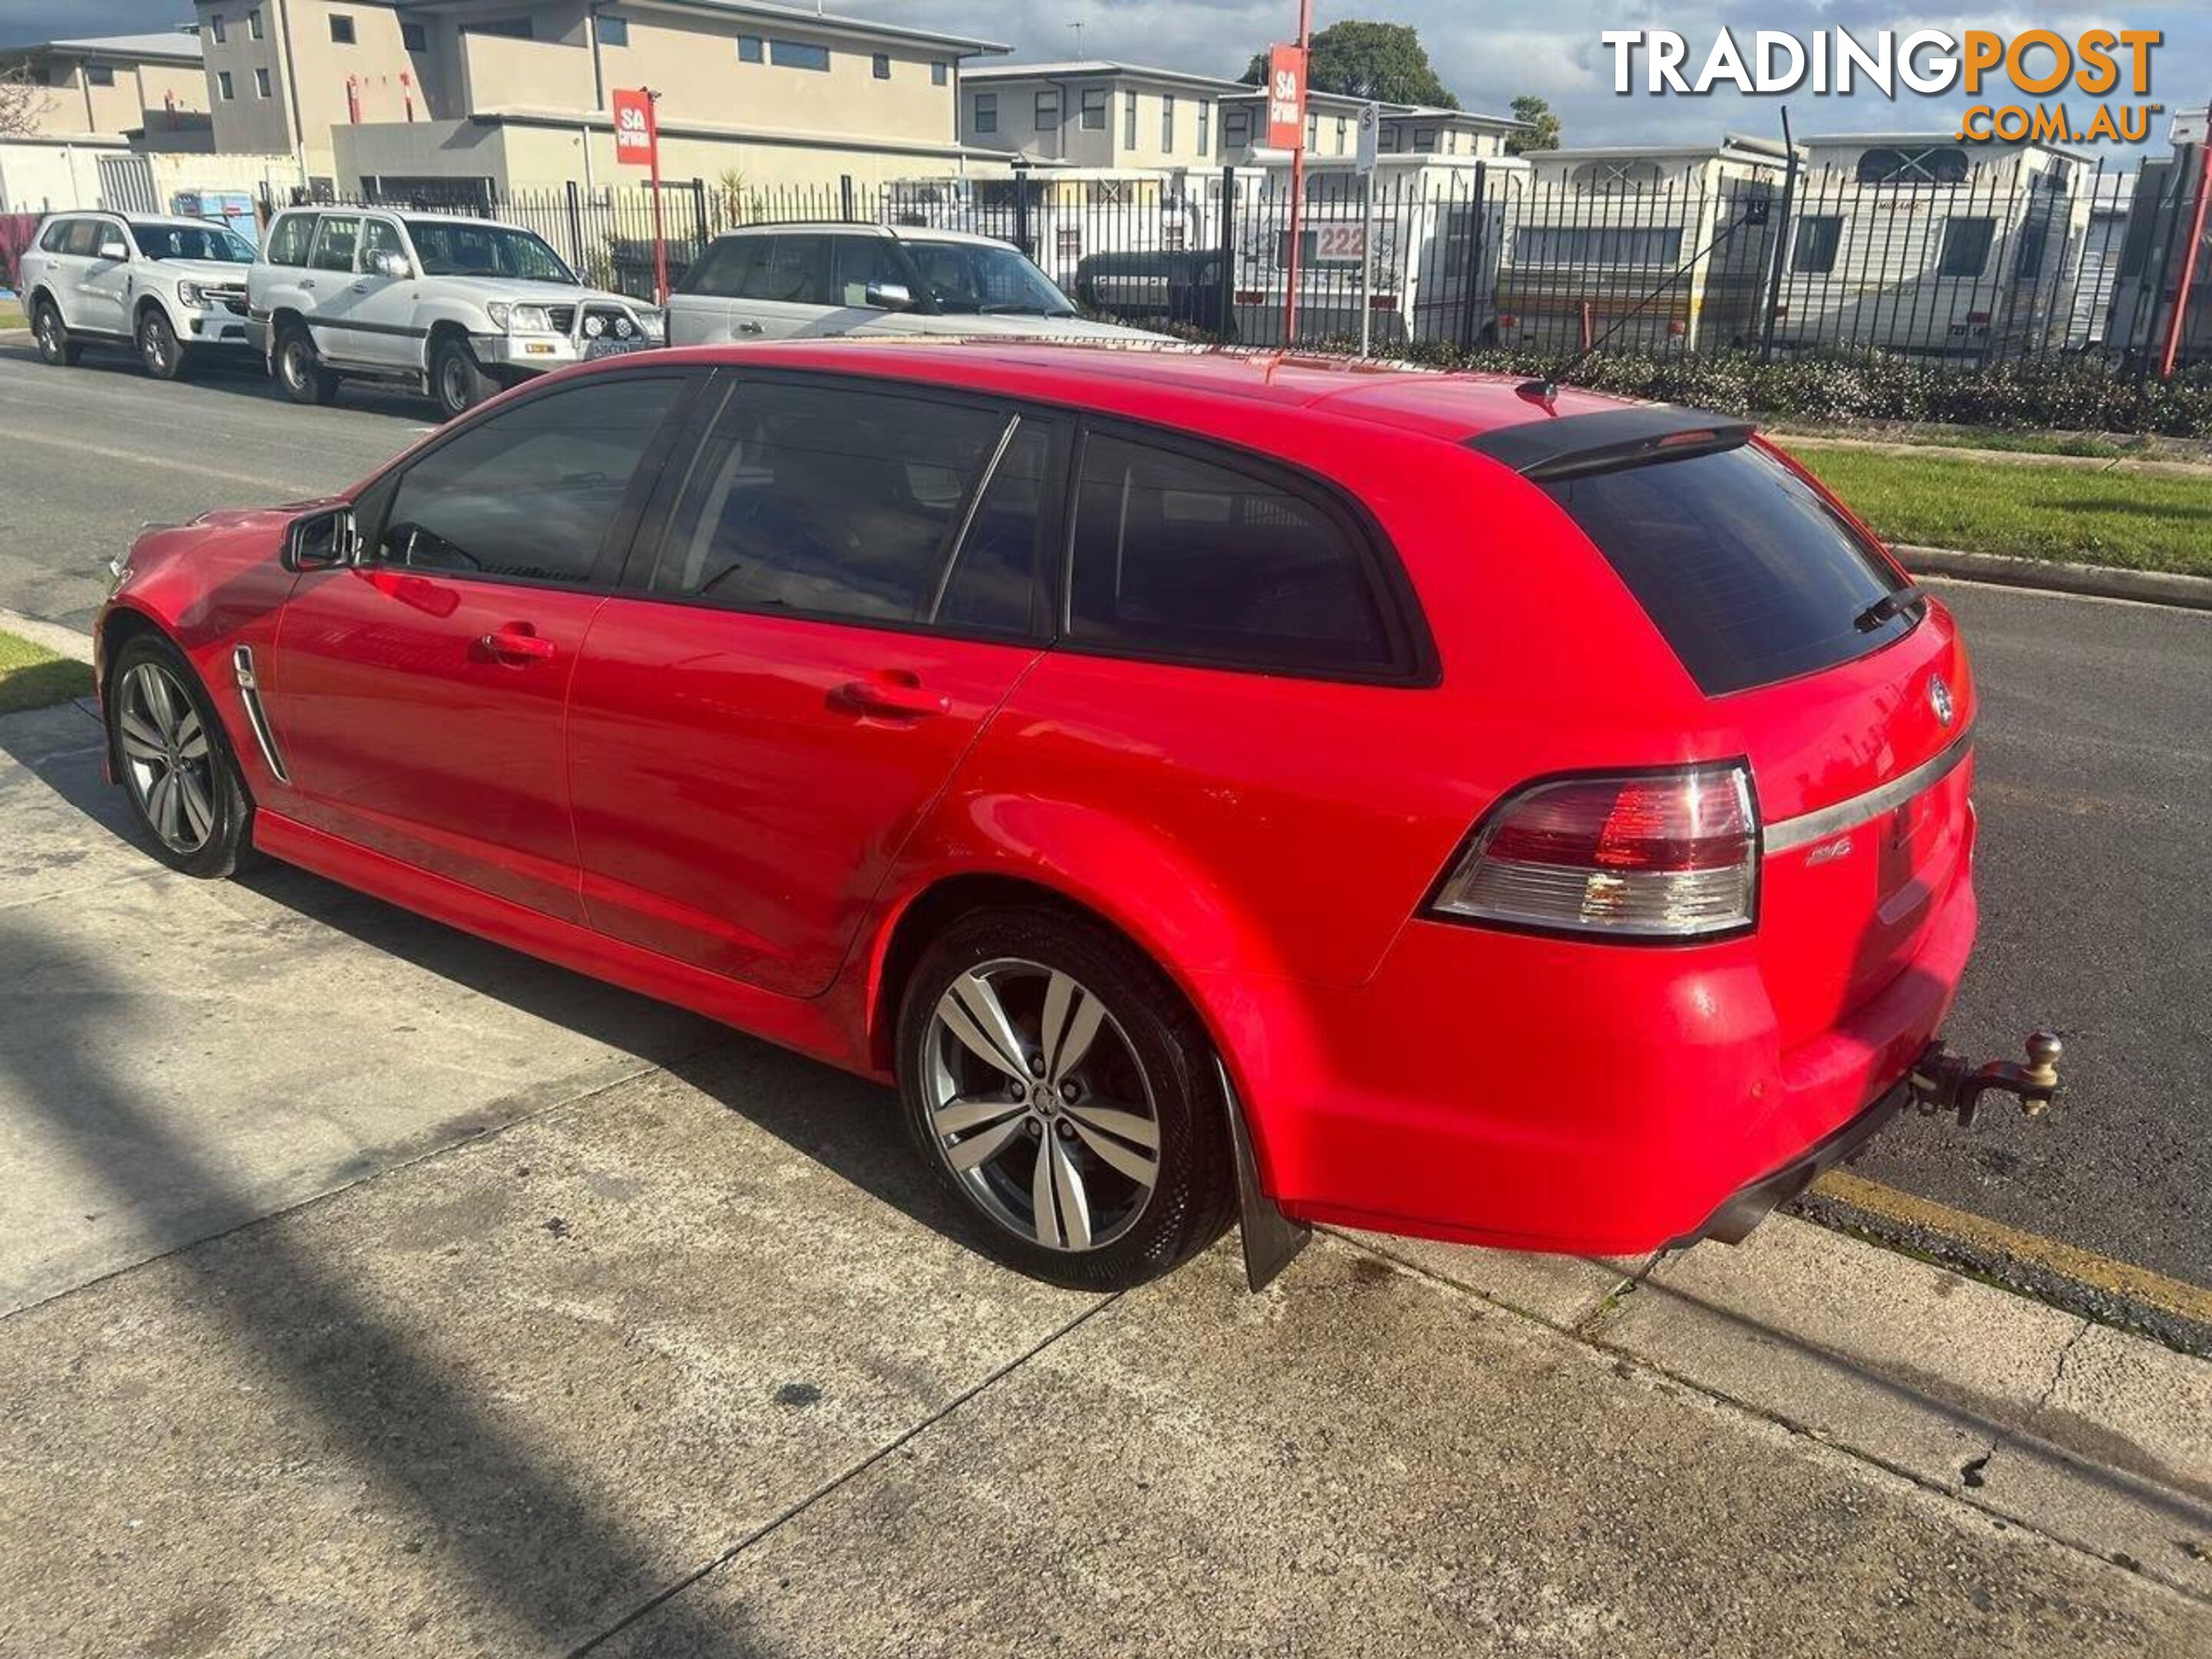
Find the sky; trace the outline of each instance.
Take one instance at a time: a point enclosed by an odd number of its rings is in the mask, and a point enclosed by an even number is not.
[[[2164,29],[2148,101],[2203,108],[2212,92],[2212,0],[2168,0],[2129,10],[2014,5],[1982,10],[1867,0],[1759,0],[1754,3],[1639,0],[1553,0],[1506,5],[1466,0],[1316,0],[1315,27],[1356,16],[1415,25],[1442,78],[1469,108],[1503,113],[1519,94],[1543,95],[1563,117],[1568,143],[1698,143],[1730,130],[1779,137],[1778,104],[1787,100],[1798,132],[1934,130],[1955,122],[1970,100],[1929,98],[1903,91],[1896,102],[1864,91],[1848,98],[1747,96],[1725,89],[1705,97],[1617,95],[1613,89],[1613,54],[1599,37],[1605,28],[1670,28],[1686,36],[1694,68],[1723,25],[1738,31],[1747,50],[1754,29],[1782,30],[1808,40],[1815,30],[1844,27],[1870,42],[1874,30],[2051,27],[2070,37],[2094,27]],[[1255,50],[1296,30],[1292,0],[830,0],[829,9],[1004,40],[1023,58],[1100,58],[1236,76]],[[188,20],[192,9],[174,0],[0,0],[0,42],[150,30]],[[2166,118],[2154,118],[2151,153],[2166,153]],[[2099,146],[2125,164],[2135,159],[2123,146]],[[2092,101],[2076,95],[2077,118],[2086,119]]]

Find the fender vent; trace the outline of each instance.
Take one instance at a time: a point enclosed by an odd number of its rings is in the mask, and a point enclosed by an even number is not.
[[[258,685],[251,647],[240,645],[234,649],[233,659],[235,681],[248,721],[265,763],[279,782],[289,786],[289,772],[282,758],[267,718]]]

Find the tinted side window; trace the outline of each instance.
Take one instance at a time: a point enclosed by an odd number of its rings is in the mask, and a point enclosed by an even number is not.
[[[357,217],[331,216],[322,217],[314,240],[310,264],[317,270],[345,272],[351,272],[362,222]]]
[[[885,621],[927,621],[969,498],[1011,418],[997,411],[854,389],[750,383],[733,391],[692,467],[653,580],[653,590],[750,608]]]
[[[71,256],[93,257],[97,254],[102,238],[102,226],[99,221],[89,219],[78,219],[70,222],[64,252]]]
[[[755,257],[769,239],[756,236],[729,238],[713,243],[704,258],[692,267],[681,288],[684,293],[720,297],[736,296],[742,294],[745,275]]]
[[[834,238],[836,303],[848,307],[865,307],[869,286],[909,286],[910,280],[889,239],[872,236],[842,235]]]
[[[836,303],[829,268],[830,238],[822,234],[780,235],[766,240],[768,246],[746,270],[739,296],[750,300],[831,306]]]
[[[617,380],[550,393],[479,422],[428,454],[403,475],[379,537],[378,556],[390,563],[492,576],[580,584],[588,580],[637,467],[683,387],[675,377]]]
[[[72,221],[63,219],[55,221],[47,227],[40,238],[39,246],[42,252],[60,252],[70,231]]]
[[[1995,220],[1988,217],[1953,217],[1944,221],[1937,275],[1948,277],[1978,277],[1984,271],[1994,239]]]
[[[1008,440],[943,580],[930,620],[959,629],[1023,633],[1030,627],[1039,538],[1048,521],[1054,429],[1049,423],[1024,416]]]
[[[1095,434],[1085,442],[1078,501],[1069,622],[1071,638],[1133,650],[1252,666],[1371,672],[1393,665],[1396,653],[1368,561],[1346,526],[1317,503],[1256,476],[1165,450]]]
[[[274,265],[296,267],[305,264],[317,216],[307,214],[286,216],[281,219],[269,239],[267,254],[268,261]]]

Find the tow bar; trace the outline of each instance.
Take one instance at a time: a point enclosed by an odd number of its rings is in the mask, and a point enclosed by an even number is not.
[[[2030,1117],[2040,1115],[2056,1097],[2059,1087],[2058,1064],[2064,1052],[2061,1039],[2051,1030],[2036,1030],[2025,1040],[2026,1066],[2008,1061],[1990,1061],[1978,1066],[1940,1042],[1932,1042],[1923,1052],[1907,1081],[1911,1099],[1923,1115],[1953,1112],[1961,1127],[1973,1127],[1983,1093],[1995,1091],[2016,1096],[2023,1112]]]

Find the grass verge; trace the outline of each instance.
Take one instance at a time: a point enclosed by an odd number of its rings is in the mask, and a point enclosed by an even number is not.
[[[2212,577],[2212,483],[2200,479],[2025,465],[1996,466],[1937,456],[1908,457],[1850,450],[1823,450],[1805,458],[1819,476],[1885,539],[1926,546]]]
[[[92,693],[93,687],[91,668],[17,636],[0,631],[0,714],[47,706]]]
[[[27,325],[26,316],[19,302],[12,299],[0,299],[0,331],[26,328]]]

